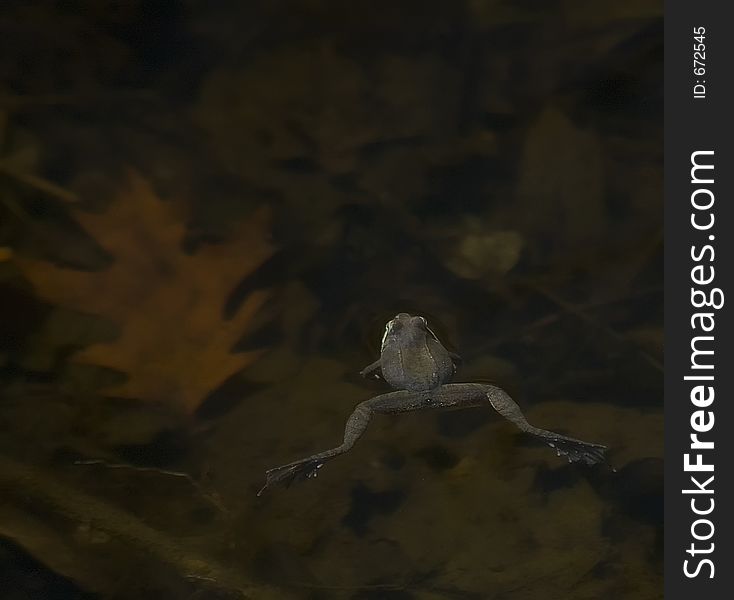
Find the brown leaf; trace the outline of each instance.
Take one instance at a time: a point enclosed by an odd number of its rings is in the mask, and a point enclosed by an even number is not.
[[[111,267],[101,271],[84,271],[62,268],[46,262],[27,259],[18,260],[25,274],[42,297],[52,303],[104,316],[116,322],[122,333],[116,341],[91,345],[76,356],[78,361],[123,371],[128,374],[128,381],[109,391],[119,396],[173,403],[188,412],[193,411],[210,391],[257,358],[258,352],[231,354],[231,349],[266,298],[266,292],[254,292],[230,321],[223,320],[222,309],[228,295],[240,280],[259,266],[272,252],[267,236],[269,214],[263,210],[241,225],[234,239],[225,244],[204,245],[193,255],[184,254],[181,244],[185,231],[184,220],[171,203],[161,201],[141,176],[131,174],[128,189],[102,214],[78,213],[77,219],[115,259]]]

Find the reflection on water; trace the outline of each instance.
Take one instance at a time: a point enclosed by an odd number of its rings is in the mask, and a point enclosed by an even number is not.
[[[175,0],[151,4],[82,3],[74,10],[54,2],[8,3],[2,23],[0,105],[0,557],[3,598],[344,598],[354,599],[655,598],[662,596],[662,109],[662,20],[658,3],[511,2],[397,3],[275,2],[219,3]],[[359,378],[358,371],[377,358],[384,323],[401,311],[427,316],[436,335],[464,357],[456,380],[500,384],[521,404],[532,424],[610,446],[610,468],[572,466],[486,409],[376,416],[357,445],[310,480],[256,497],[267,469],[337,444],[354,405],[387,389],[383,381]]]

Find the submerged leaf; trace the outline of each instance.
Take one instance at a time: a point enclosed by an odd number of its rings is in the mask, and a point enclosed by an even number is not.
[[[233,318],[225,322],[222,312],[227,297],[240,280],[259,266],[272,252],[267,236],[269,214],[262,210],[240,226],[235,239],[226,243],[203,246],[190,256],[181,249],[186,224],[173,205],[160,200],[141,177],[131,174],[129,188],[102,214],[79,213],[78,220],[116,260],[109,268],[99,271],[84,271],[62,268],[43,261],[19,259],[19,264],[40,295],[54,304],[104,316],[114,321],[121,330],[121,336],[112,342],[94,344],[77,354],[77,361],[123,371],[128,374],[127,382],[109,391],[119,396],[172,403],[189,412],[193,411],[207,394],[258,356],[259,352],[235,353],[230,351],[267,297],[265,292],[255,292],[248,297]]]

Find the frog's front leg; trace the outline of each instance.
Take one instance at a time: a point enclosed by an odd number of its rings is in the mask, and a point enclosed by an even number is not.
[[[363,369],[358,373],[363,377],[373,376],[377,377],[379,375],[379,371],[381,367],[381,359],[378,359]]]
[[[468,383],[447,384],[433,392],[431,406],[438,408],[452,408],[482,406],[488,403],[501,415],[513,423],[522,431],[540,439],[556,450],[558,455],[566,456],[569,462],[583,462],[589,465],[604,462],[605,458],[606,446],[583,441],[530,425],[523,414],[520,408],[505,391],[495,385]]]
[[[412,411],[431,406],[430,400],[427,394],[400,390],[379,395],[359,404],[348,419],[345,428],[343,441],[339,446],[291,463],[271,469],[266,472],[266,482],[262,489],[258,492],[258,496],[273,484],[282,483],[288,485],[295,481],[315,477],[325,462],[349,451],[365,431],[374,413],[388,414]]]

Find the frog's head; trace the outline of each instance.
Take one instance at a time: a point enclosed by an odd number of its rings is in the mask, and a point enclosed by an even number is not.
[[[387,323],[381,344],[381,352],[389,344],[404,348],[421,344],[428,336],[438,341],[435,335],[428,326],[426,319],[421,316],[414,316],[407,313],[400,313]]]

